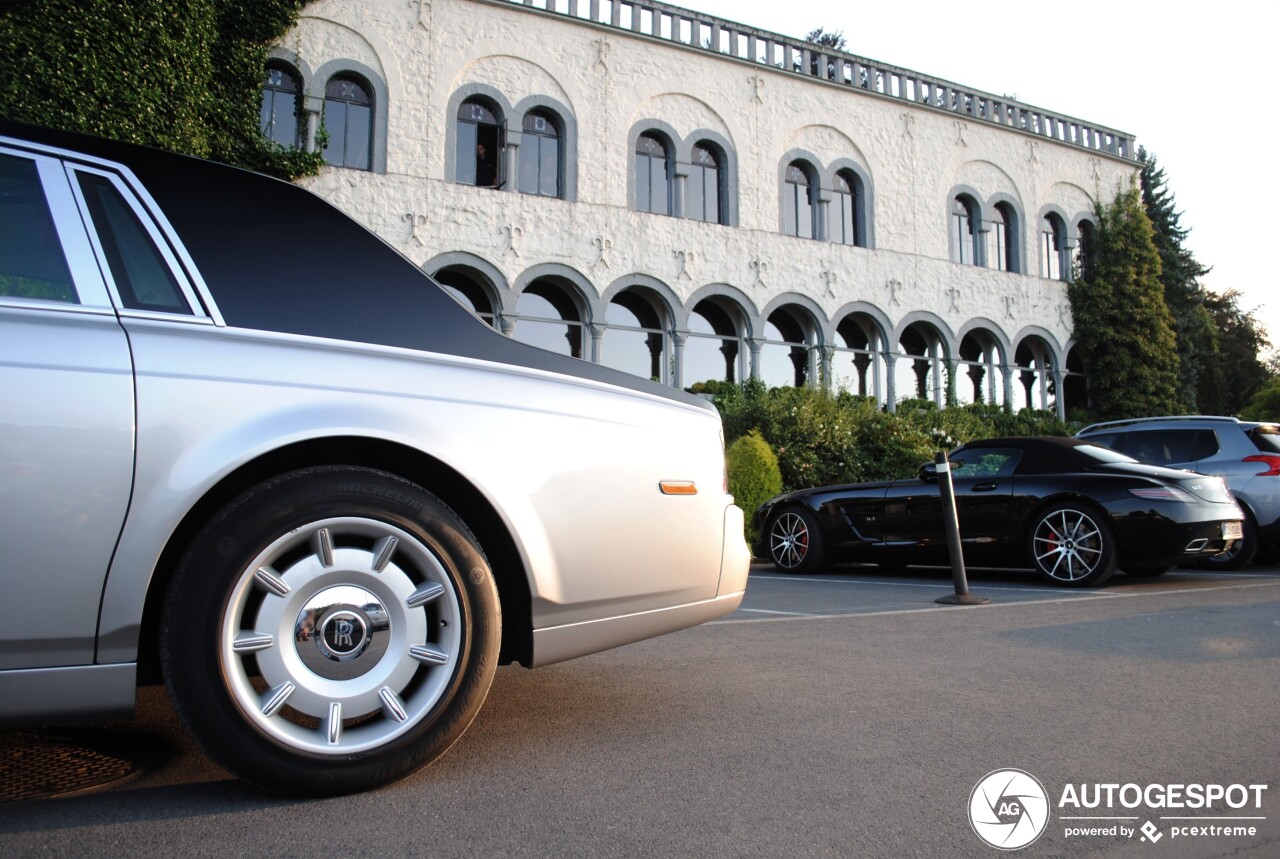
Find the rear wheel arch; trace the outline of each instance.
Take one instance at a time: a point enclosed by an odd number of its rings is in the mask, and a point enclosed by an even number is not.
[[[510,532],[493,506],[473,484],[453,468],[420,450],[381,440],[354,436],[310,440],[274,450],[238,468],[209,489],[184,517],[167,542],[148,588],[138,643],[139,683],[160,683],[158,640],[162,604],[167,587],[186,549],[206,522],[230,501],[262,481],[301,468],[331,465],[349,465],[378,469],[411,481],[441,499],[467,524],[488,557],[498,589],[503,614],[501,663],[532,664],[532,623],[530,591],[527,570]]]

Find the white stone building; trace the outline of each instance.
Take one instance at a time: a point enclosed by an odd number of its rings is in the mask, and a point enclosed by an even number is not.
[[[936,78],[664,4],[619,0],[324,0],[305,7],[299,25],[273,50],[262,114],[267,132],[288,145],[323,146],[332,166],[305,183],[378,233],[510,336],[683,387],[709,379],[761,378],[769,384],[821,384],[874,396],[890,407],[905,397],[951,398],[1057,409],[1084,404],[1082,367],[1073,353],[1066,283],[1090,234],[1095,201],[1108,202],[1137,172],[1133,137]]]

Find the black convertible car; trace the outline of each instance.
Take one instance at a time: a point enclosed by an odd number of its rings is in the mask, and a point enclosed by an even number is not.
[[[1073,438],[1027,437],[977,440],[958,447],[949,457],[966,563],[980,566],[1031,567],[1052,584],[1071,587],[1102,584],[1119,568],[1132,575],[1156,576],[1177,565],[1223,552],[1240,539],[1243,515],[1221,478],[1145,464],[1101,446]],[[949,557],[937,474],[933,463],[926,463],[914,479],[811,488],[781,495],[763,504],[754,514],[755,554],[770,558],[778,569],[793,573],[817,571],[830,561],[863,561],[889,566],[949,564]]]

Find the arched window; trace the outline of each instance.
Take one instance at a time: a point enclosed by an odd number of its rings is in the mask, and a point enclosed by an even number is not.
[[[898,399],[916,398],[930,401],[939,406],[945,405],[947,365],[944,342],[938,330],[930,323],[918,322],[906,327],[899,339],[899,351],[901,355],[895,366],[895,386]]]
[[[612,368],[663,383],[668,383],[668,340],[664,328],[664,312],[655,301],[641,289],[629,288],[616,294],[606,308],[605,331],[601,347],[602,351],[601,363]]]
[[[964,264],[973,265],[977,263],[976,236],[973,204],[965,197],[959,196],[952,199],[950,221],[952,253],[952,261]]]
[[[470,99],[460,105],[457,117],[456,150],[456,182],[484,187],[498,187],[500,183],[500,156],[503,142],[500,118],[492,106],[478,99]]]
[[[1002,202],[996,204],[992,209],[991,228],[988,234],[989,249],[988,258],[991,267],[1001,271],[1014,272],[1019,271],[1017,250],[1018,242],[1017,217],[1012,207],[1007,203]]]
[[[1061,222],[1052,214],[1041,219],[1041,250],[1040,254],[1041,262],[1041,277],[1054,280],[1064,280],[1066,272],[1063,263],[1064,250],[1063,233]]]
[[[786,235],[812,239],[817,235],[813,185],[810,173],[799,161],[790,164],[787,168],[783,190],[784,231]]]
[[[833,242],[849,245],[858,245],[857,235],[858,231],[857,216],[858,207],[857,192],[857,180],[848,171],[839,171],[834,178],[833,197],[832,201],[831,238]]]
[[[720,160],[714,150],[702,143],[692,147],[690,170],[687,183],[686,208],[686,217],[711,223],[724,223],[721,188],[721,172]]]
[[[1094,228],[1092,223],[1088,221],[1081,221],[1078,226],[1078,236],[1074,259],[1074,277],[1083,279],[1087,279],[1091,276],[1094,263],[1095,245]]]
[[[635,208],[639,211],[666,215],[671,213],[671,190],[668,149],[661,139],[651,134],[643,134],[637,141],[635,153],[635,185],[636,193]]]
[[[325,148],[325,159],[330,165],[365,170],[370,170],[373,129],[373,104],[367,85],[350,75],[337,75],[327,83],[324,105],[324,128],[328,138]]]
[[[538,110],[526,113],[523,123],[523,139],[520,147],[519,164],[519,189],[521,193],[552,197],[562,197],[561,169],[562,157],[561,133],[557,118],[547,111]]]
[[[475,273],[462,268],[448,268],[436,273],[434,277],[441,285],[462,303],[471,309],[484,321],[492,327],[496,327],[496,316],[493,301],[482,279]]]
[[[285,147],[295,147],[299,146],[298,99],[301,88],[297,77],[290,69],[274,64],[267,67],[260,114],[260,127],[265,137]]]
[[[841,320],[837,328],[834,353],[832,359],[832,375],[833,385],[836,389],[849,391],[860,396],[874,397],[878,402],[884,402],[887,388],[887,367],[883,354],[885,343],[880,328],[871,317],[863,313],[853,313]]]
[[[729,304],[716,299],[704,299],[696,304],[689,316],[688,335],[683,348],[684,382],[688,384],[710,380],[734,382],[739,379],[739,364],[747,351],[742,339],[738,312]]]
[[[771,387],[791,386],[804,387],[814,381],[811,365],[818,339],[816,327],[807,312],[792,305],[778,308],[770,314],[765,323],[759,359],[760,378]]]
[[[1001,355],[997,341],[990,333],[979,329],[966,335],[960,345],[960,359],[956,367],[955,393],[959,404],[979,403],[1000,404],[1004,403],[1003,376],[1001,369]]]
[[[584,358],[584,326],[578,309],[568,290],[551,280],[537,280],[524,289],[518,298],[515,317],[514,339],[574,358]]]

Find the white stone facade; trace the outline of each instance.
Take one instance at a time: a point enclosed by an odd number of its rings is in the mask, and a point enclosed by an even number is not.
[[[663,17],[670,7],[619,3],[625,26],[613,26],[610,0],[559,0],[549,12],[502,0],[324,0],[304,7],[302,20],[273,53],[297,72],[310,111],[320,110],[327,75],[350,69],[375,93],[372,171],[331,167],[304,183],[361,221],[430,273],[451,272],[485,292],[493,322],[519,338],[528,312],[520,298],[536,282],[565,291],[580,324],[580,356],[626,367],[619,354],[644,339],[662,354],[654,364],[665,382],[682,386],[726,374],[707,357],[709,325],[695,309],[705,300],[723,309],[741,349],[729,348],[734,380],[755,372],[771,383],[794,382],[786,358],[801,354],[805,382],[858,388],[854,358],[870,367],[860,389],[890,404],[920,390],[910,368],[920,365],[925,396],[945,400],[947,369],[962,358],[983,369],[983,400],[1065,409],[1060,392],[1072,344],[1066,282],[1041,278],[1041,216],[1051,212],[1063,223],[1063,245],[1074,246],[1081,222],[1136,176],[1131,140],[1088,146],[1071,141],[1078,130],[1036,113],[1030,128],[973,115],[1000,105],[943,98],[953,109],[923,105],[918,81],[907,99],[848,85],[858,67],[845,65],[845,81],[824,80],[724,53],[629,31],[626,25],[639,10],[642,29],[660,25],[710,38],[709,17]],[[508,114],[508,159],[516,158],[523,110],[548,104],[564,124],[560,199],[456,182],[457,108],[468,95],[479,95]],[[635,135],[650,126],[686,143],[707,137],[725,150],[728,226],[634,210]],[[864,180],[865,248],[784,235],[781,197],[787,165],[799,157],[822,171],[843,163]],[[953,261],[950,208],[958,191],[971,196],[978,230],[985,230],[996,200],[1017,212],[1015,273]],[[616,302],[625,291],[655,309],[653,329]],[[952,390],[958,402],[973,400],[973,386],[961,371]],[[760,48],[772,56],[788,57],[781,43]],[[851,340],[848,319],[863,333]]]

